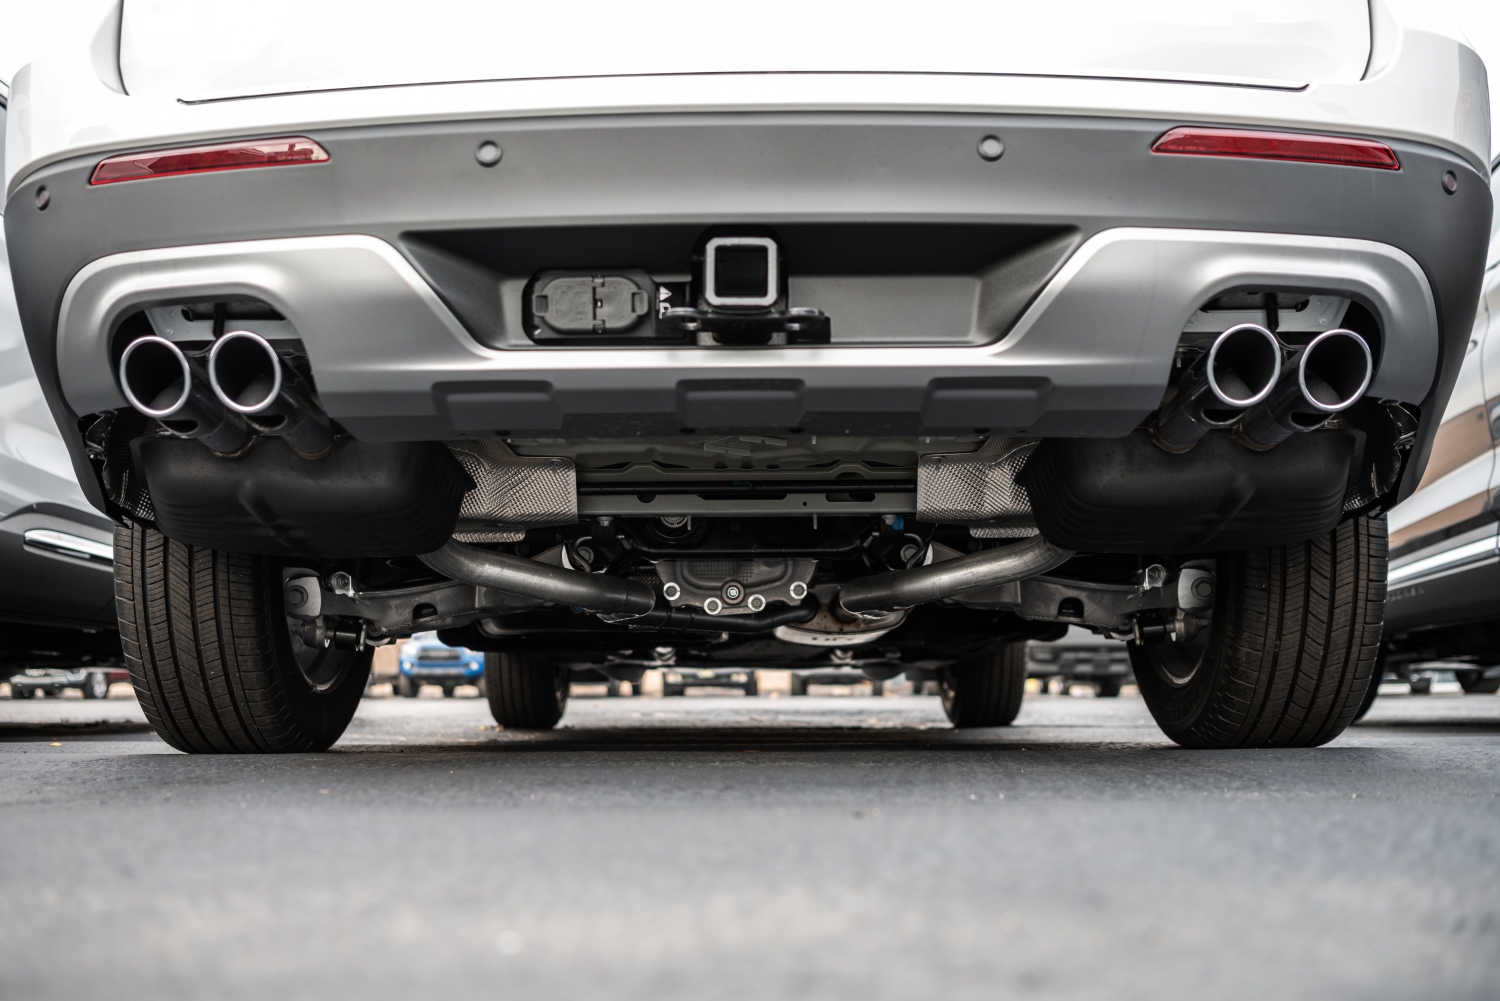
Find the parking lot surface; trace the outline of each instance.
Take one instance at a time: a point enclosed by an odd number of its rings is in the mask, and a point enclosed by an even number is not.
[[[480,699],[367,700],[333,754],[276,757],[186,757],[158,741],[131,700],[0,702],[1,996],[18,998],[191,997],[1054,998],[1491,998],[1500,986],[1500,696],[1381,698],[1365,722],[1323,749],[1189,753],[1166,743],[1139,699],[1029,697],[1014,728],[953,732],[935,698],[898,697],[574,699],[558,732],[541,735],[497,731]]]

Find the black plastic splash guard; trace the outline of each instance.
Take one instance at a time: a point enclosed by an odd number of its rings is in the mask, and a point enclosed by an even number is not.
[[[1227,432],[1211,432],[1186,454],[1170,454],[1154,444],[1144,430],[1119,439],[1044,439],[1017,478],[1029,495],[1040,532],[1053,544],[1082,552],[1157,554],[1207,552],[1269,547],[1302,542],[1332,530],[1339,521],[1360,433],[1345,429],[1299,433],[1268,452],[1256,452],[1235,443]]]
[[[173,438],[141,438],[132,443],[133,460],[147,481],[160,531],[178,541],[230,552],[339,558],[400,556],[435,551],[453,535],[463,494],[475,486],[445,446],[436,442],[373,443],[344,438],[328,456],[311,461],[296,456],[280,438],[261,439],[243,457],[228,459],[216,456],[196,441]]]

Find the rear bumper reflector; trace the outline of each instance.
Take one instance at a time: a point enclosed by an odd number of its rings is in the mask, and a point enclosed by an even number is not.
[[[1151,147],[1154,153],[1284,160],[1399,170],[1400,163],[1395,153],[1389,146],[1376,141],[1349,137],[1222,128],[1178,127],[1165,132]]]
[[[89,180],[91,185],[159,177],[275,166],[327,162],[330,155],[317,143],[304,137],[282,137],[262,140],[249,140],[118,155],[100,161]]]

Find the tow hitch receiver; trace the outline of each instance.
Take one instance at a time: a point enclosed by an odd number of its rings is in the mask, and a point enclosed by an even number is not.
[[[694,257],[693,289],[696,293],[696,306],[667,309],[660,318],[661,326],[694,337],[704,335],[724,345],[801,344],[829,344],[831,321],[821,310],[787,305],[787,278],[779,243],[769,235],[719,235],[708,238]]]

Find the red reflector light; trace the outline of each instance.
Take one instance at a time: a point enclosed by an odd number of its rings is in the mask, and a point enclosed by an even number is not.
[[[1400,163],[1394,151],[1387,145],[1369,140],[1345,137],[1221,128],[1177,127],[1165,133],[1151,146],[1154,153],[1270,159],[1348,165],[1394,170],[1400,169]]]
[[[239,141],[115,156],[99,162],[89,182],[94,185],[146,178],[283,165],[326,162],[329,154],[316,142],[303,137],[283,137],[274,139]]]

